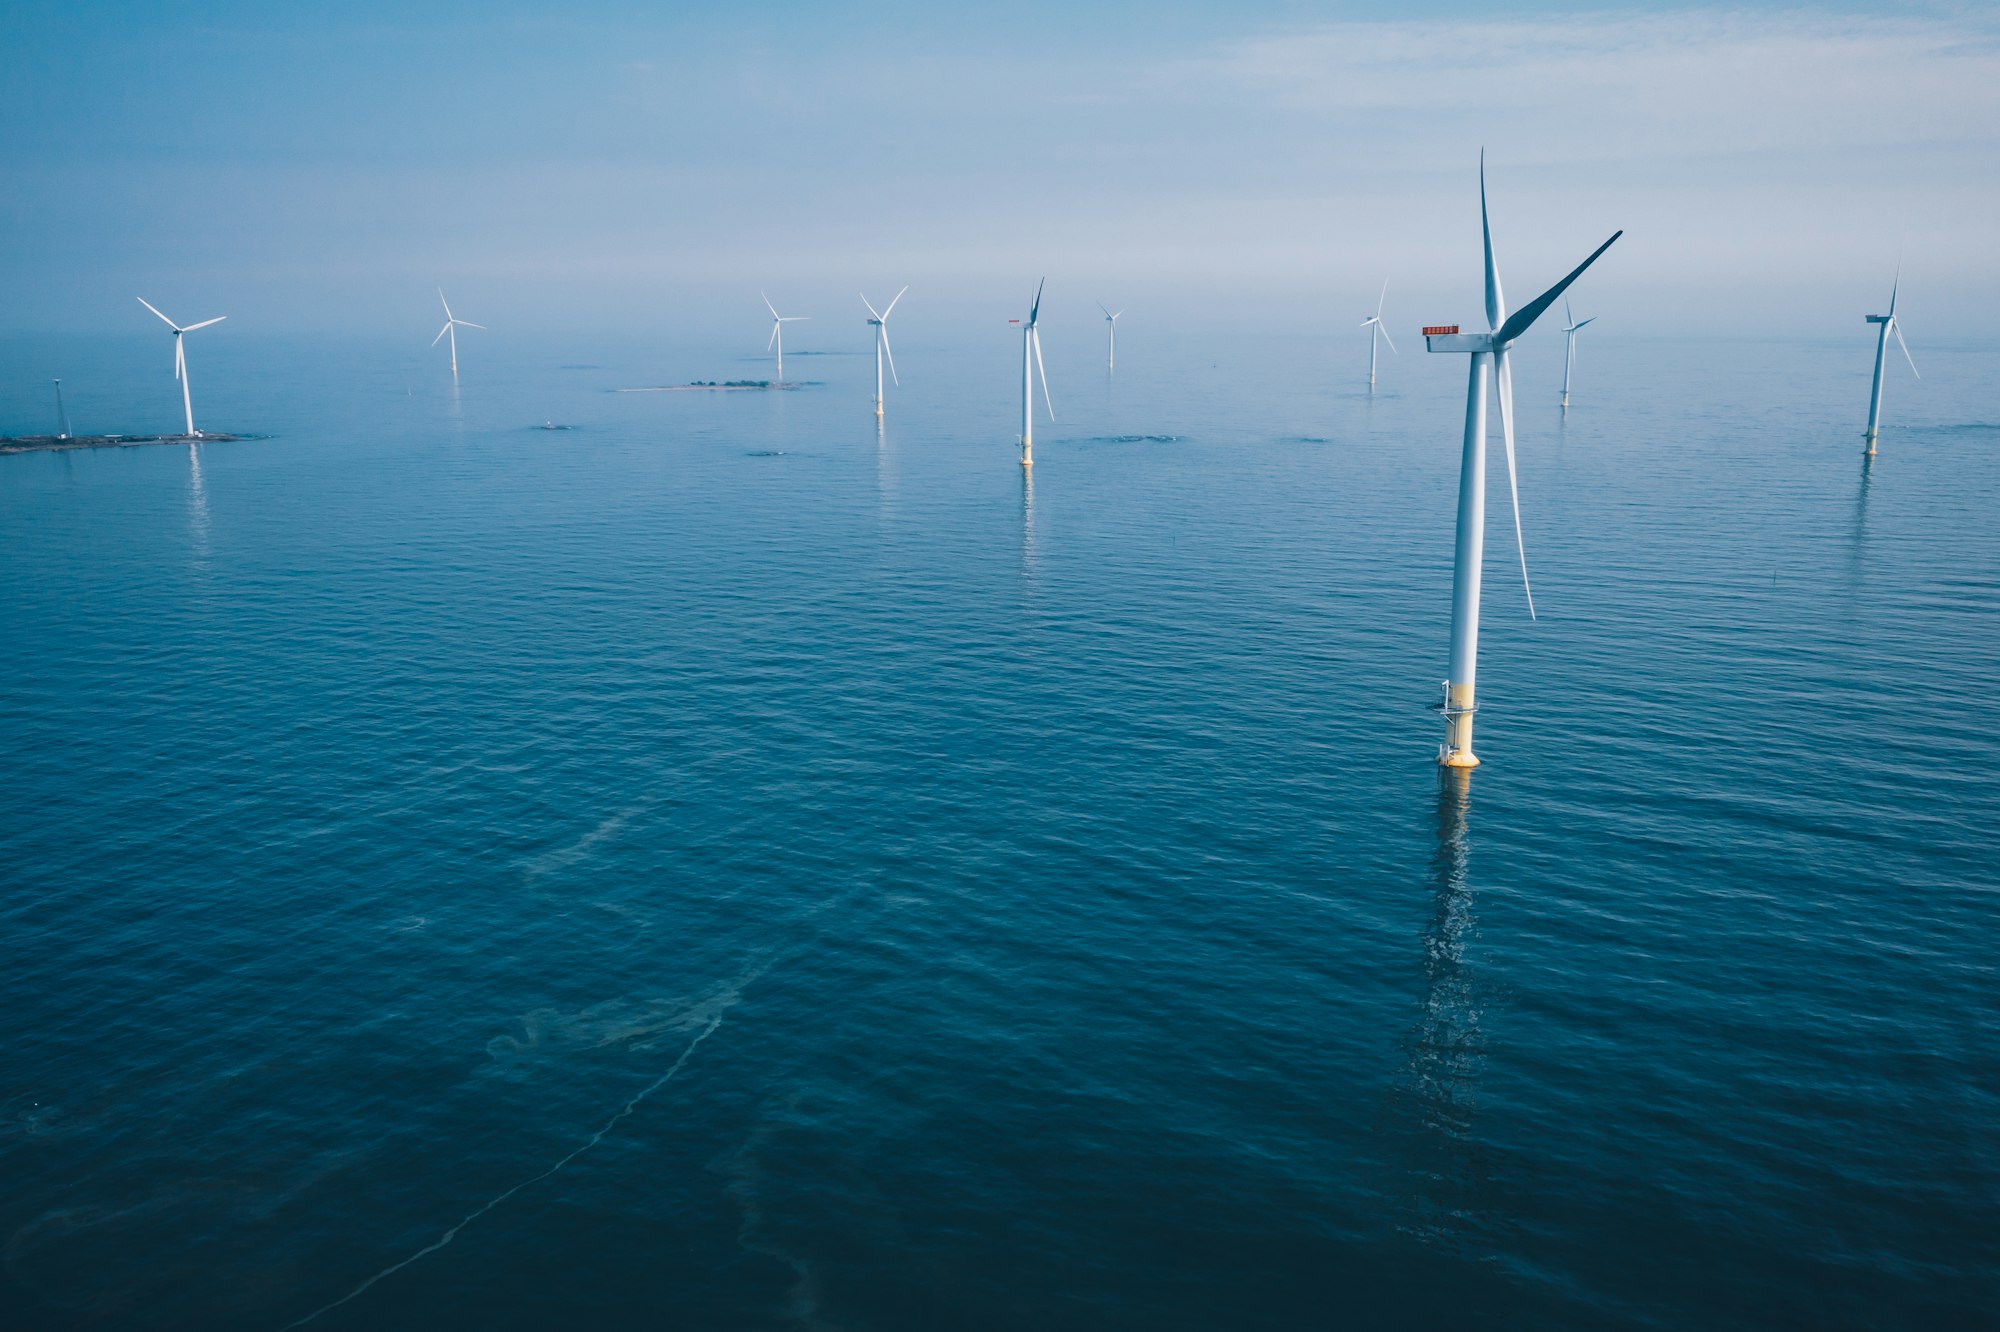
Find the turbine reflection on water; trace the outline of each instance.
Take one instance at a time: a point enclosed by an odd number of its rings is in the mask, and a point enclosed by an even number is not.
[[[1854,504],[1851,538],[1847,544],[1849,569],[1848,592],[1849,599],[1848,608],[1851,617],[1857,607],[1854,598],[1862,592],[1869,566],[1867,543],[1868,527],[1868,504],[1872,481],[1873,456],[1863,453]]]
[[[1022,565],[1024,579],[1032,583],[1038,571],[1038,554],[1034,507],[1033,469],[1024,467],[1021,471],[1022,475]]]
[[[1485,1053],[1477,984],[1466,954],[1475,934],[1469,874],[1468,821],[1471,771],[1441,768],[1431,875],[1434,894],[1433,914],[1423,933],[1425,986],[1421,1014],[1406,1038],[1407,1066],[1393,1109],[1402,1126],[1413,1134],[1407,1213],[1401,1228],[1426,1245],[1469,1246],[1481,1224],[1480,1205],[1487,1173],[1483,1154],[1473,1135],[1477,1084]]]
[[[1863,455],[1856,495],[1854,528],[1853,537],[1857,555],[1866,537],[1867,508],[1872,479],[1873,458]]]
[[[878,418],[875,424],[875,451],[878,523],[885,527],[894,518],[896,505],[896,478],[890,456],[887,451],[885,422]]]
[[[190,537],[193,556],[198,564],[206,565],[209,554],[209,533],[210,523],[200,462],[199,444],[189,443],[190,466],[189,495]]]

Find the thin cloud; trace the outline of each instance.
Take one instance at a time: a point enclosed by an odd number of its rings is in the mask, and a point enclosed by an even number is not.
[[[1760,16],[1714,9],[1643,15],[1602,14],[1506,21],[1433,21],[1336,23],[1255,36],[1155,71],[1153,85],[1255,99],[1274,109],[1314,116],[1364,115],[1400,137],[1434,128],[1441,117],[1496,132],[1544,124],[1556,130],[1566,156],[1582,145],[1603,153],[1718,154],[1920,143],[1991,143],[2000,137],[2000,38],[1966,19],[1878,18],[1800,13]]]

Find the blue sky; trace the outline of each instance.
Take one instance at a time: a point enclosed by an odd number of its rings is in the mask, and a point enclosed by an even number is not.
[[[1475,155],[1490,152],[1496,228],[1510,294],[1524,300],[1618,226],[1629,234],[1593,277],[1593,298],[1661,331],[1688,332],[1722,310],[1747,332],[1854,322],[1903,262],[1910,324],[1935,336],[1977,333],[2000,291],[2000,20],[1974,7],[1593,6],[1029,4],[941,18],[930,6],[757,5],[739,13],[679,6],[349,5],[301,14],[266,5],[16,4],[0,20],[8,93],[0,145],[0,329],[120,330],[133,320],[135,290],[193,318],[225,309],[239,322],[392,333],[428,313],[435,284],[497,321],[564,329],[702,323],[762,288],[806,308],[909,282],[939,309],[1015,304],[1032,277],[1121,300],[1305,324],[1371,301],[1387,275],[1408,324],[1477,313]]]

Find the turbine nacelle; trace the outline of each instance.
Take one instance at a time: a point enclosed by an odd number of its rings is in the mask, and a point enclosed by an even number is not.
[[[1498,344],[1496,333],[1463,333],[1455,326],[1439,326],[1441,331],[1433,332],[1429,326],[1424,331],[1427,351],[1438,353],[1474,353],[1498,351],[1511,344]]]

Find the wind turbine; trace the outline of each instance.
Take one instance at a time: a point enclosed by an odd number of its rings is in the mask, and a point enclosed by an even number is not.
[[[1375,315],[1363,321],[1361,326],[1370,329],[1370,365],[1368,383],[1372,387],[1376,382],[1377,335],[1389,342],[1392,352],[1397,354],[1392,340],[1382,319],[1383,302],[1386,296],[1386,278],[1381,293],[1378,297],[1378,308]]]
[[[183,337],[185,333],[197,330],[223,321],[227,316],[221,316],[189,326],[179,326],[143,298],[134,298],[172,328],[175,344],[175,376],[182,384],[183,390],[186,436],[192,438],[200,436],[193,423],[189,385],[184,352]]]
[[[71,429],[63,399],[61,388],[61,381],[58,377],[54,382],[60,429],[59,439],[68,440],[71,435]]]
[[[780,316],[768,299],[767,295],[760,293],[774,320],[774,325],[771,337],[767,344],[767,351],[775,347],[777,355],[776,372],[778,383],[783,383],[782,350],[782,323],[806,320],[810,318],[805,316]]]
[[[908,290],[905,285],[883,310],[878,313],[863,293],[861,297],[871,316],[867,322],[875,328],[875,343],[877,366],[877,390],[875,398],[875,413],[879,420],[884,414],[884,392],[883,369],[886,358],[890,380],[899,387],[899,380],[896,376],[887,331],[887,320],[895,305]]]
[[[447,315],[447,322],[438,335],[433,339],[433,348],[440,339],[450,338],[451,365],[454,383],[458,382],[458,368],[456,359],[455,328],[461,326],[477,329],[484,331],[485,327],[469,321],[460,321],[453,316],[440,288],[439,291],[440,299]]]
[[[1872,457],[1876,455],[1884,364],[1888,337],[1893,333],[1907,360],[1914,375],[1921,379],[1900,330],[1895,311],[1900,279],[1899,272],[1893,284],[1889,312],[1885,315],[1870,315],[1865,317],[1866,322],[1879,325],[1877,353],[1875,358],[1866,438],[1865,456]]]
[[[1100,308],[1104,313],[1109,329],[1109,352],[1107,370],[1115,370],[1115,320],[1122,315],[1123,311],[1112,312],[1100,302]]]
[[[1444,683],[1443,711],[1448,727],[1447,741],[1439,747],[1438,762],[1444,767],[1469,768],[1479,764],[1472,747],[1484,514],[1487,383],[1490,369],[1496,383],[1519,555],[1530,612],[1533,617],[1532,591],[1528,584],[1515,473],[1511,374],[1507,348],[1599,257],[1623,234],[1620,229],[1556,285],[1508,317],[1505,310],[1488,221],[1482,152],[1480,182],[1486,313],[1489,332],[1462,334],[1457,325],[1426,326],[1423,331],[1430,353],[1471,353],[1457,519],[1449,677]]]
[[[1037,325],[1040,299],[1045,282],[1045,277],[1038,286],[1029,316],[1023,325],[1022,460],[1023,467],[1032,467],[1032,400],[1033,372],[1039,371],[1048,410],[1052,423],[1054,418],[1041,352]]]
[[[1594,322],[1595,316],[1580,321],[1575,321],[1566,296],[1564,301],[1566,326],[1563,330],[1566,337],[1565,368],[1561,399],[1561,407],[1566,412],[1569,402],[1571,376],[1573,368],[1576,337],[1577,332],[1589,323]]]

